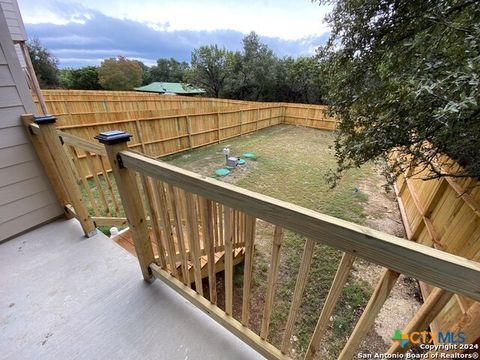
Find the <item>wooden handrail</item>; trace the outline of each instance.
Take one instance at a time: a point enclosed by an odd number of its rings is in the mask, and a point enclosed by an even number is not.
[[[104,147],[100,145],[81,138],[62,131],[57,130],[57,134],[61,137],[65,144],[68,144],[85,151],[89,151],[95,153],[99,155],[105,156],[107,155],[106,151]]]
[[[127,168],[160,180],[188,191],[221,203],[229,207],[240,210],[254,216],[331,246],[335,248],[393,270],[416,278],[452,292],[461,294],[476,300],[480,300],[480,264],[469,260],[358,225],[241,188],[179,168],[131,151],[124,150],[118,153],[123,165]]]

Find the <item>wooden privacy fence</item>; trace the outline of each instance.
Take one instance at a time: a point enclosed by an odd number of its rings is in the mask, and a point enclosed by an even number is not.
[[[430,176],[427,170],[419,168],[409,170],[397,179],[395,186],[398,202],[408,238],[418,243],[438,249],[476,261],[480,260],[480,185],[477,180],[470,178],[462,178],[446,177],[439,179],[423,180]],[[471,323],[470,331],[480,339],[480,304],[467,297],[456,295],[444,307],[432,323],[432,330],[437,331],[447,331],[455,327],[458,322]],[[428,298],[436,289],[425,283],[420,283],[423,297]],[[456,167],[454,166],[450,169],[450,173],[455,173]]]
[[[258,108],[208,113],[186,114],[175,116],[167,116],[152,118],[144,118],[132,120],[123,120],[100,123],[84,124],[57,127],[60,131],[59,135],[65,138],[79,138],[91,141],[98,132],[106,131],[113,126],[121,130],[126,131],[134,135],[135,142],[131,144],[130,148],[154,157],[159,157],[193,149],[257,131],[281,123],[284,109],[280,107],[263,107]],[[86,164],[85,154],[77,152],[79,165],[83,168],[84,173],[91,175]]]
[[[58,126],[75,125],[81,123],[104,122],[114,120],[124,120],[129,119],[180,114],[185,112],[194,113],[201,113],[227,110],[255,108],[261,106],[268,106],[272,103],[265,103],[209,98],[200,98],[180,96],[164,96],[155,94],[132,92],[98,91],[56,90],[43,90],[43,95],[49,114],[58,117]],[[41,105],[36,101],[38,112],[41,113]]]
[[[211,144],[239,136],[282,123],[331,130],[335,129],[336,121],[326,115],[325,107],[316,105],[303,105],[284,103],[266,103],[221,99],[174,96],[163,96],[156,94],[128,92],[63,90],[44,90],[43,94],[50,114],[57,118],[56,126],[65,136],[70,135],[91,141],[95,135],[112,127],[129,132],[134,135],[135,142],[129,145],[130,148],[154,157],[160,157]],[[88,177],[92,176],[83,150],[72,154],[78,154],[78,165]],[[100,163],[93,157],[93,166],[100,172]]]
[[[306,354],[306,359],[312,359],[318,348],[330,317],[356,257],[387,267],[366,308],[338,358],[350,360],[373,322],[401,272],[439,288],[431,293],[406,329],[425,330],[447,301],[456,293],[480,300],[480,264],[466,259],[325,215],[228,184],[196,174],[128,150],[126,142],[130,136],[122,132],[105,132],[97,137],[105,146],[107,155],[113,165],[113,171],[131,228],[140,265],[145,279],[157,277],[269,359],[287,358],[306,284],[314,247],[320,242],[345,252],[341,261]],[[268,342],[270,317],[274,302],[279,260],[283,244],[283,228],[307,237],[280,349]],[[257,334],[250,329],[252,269],[255,258],[254,251],[256,218],[274,225],[271,263],[266,292],[261,331]],[[173,257],[169,256],[170,261],[155,256],[146,219],[161,223],[167,233],[173,234],[185,226],[192,247],[189,256],[193,257],[193,265],[195,281],[193,286],[172,270],[180,266],[187,254],[171,238],[165,243],[157,239],[156,245],[171,247],[161,252],[166,254],[179,253],[179,265],[172,263]],[[213,263],[212,255],[216,237],[223,237],[225,252],[225,307],[217,307],[217,280],[212,269],[208,270],[208,294],[204,292],[201,279],[198,249],[194,249],[197,234],[203,234],[209,263]],[[238,321],[232,315],[232,284],[233,280],[232,243],[236,231],[233,225],[236,211],[249,225],[244,228],[245,259],[241,317]],[[160,191],[160,198],[169,193],[170,203],[152,210],[152,201],[140,202],[141,194]],[[165,220],[173,207],[188,209],[184,222],[169,223]],[[408,348],[392,345],[388,353],[404,353]],[[215,224],[220,215],[223,219],[222,231]],[[138,186],[137,177],[142,177],[142,185]]]

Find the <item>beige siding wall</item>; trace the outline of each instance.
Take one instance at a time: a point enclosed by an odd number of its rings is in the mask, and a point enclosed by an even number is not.
[[[34,112],[35,108],[23,74],[7,27],[7,23],[2,13],[0,13],[0,241],[10,237],[51,219],[62,213],[46,177],[42,169],[20,121],[20,114]]]
[[[19,8],[16,0],[0,0],[0,7],[3,13],[7,23],[12,40],[17,41],[25,41],[27,40],[25,28],[21,17]]]

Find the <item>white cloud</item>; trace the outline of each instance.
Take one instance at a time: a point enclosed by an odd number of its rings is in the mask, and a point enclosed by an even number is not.
[[[95,0],[82,0],[81,5],[74,0],[51,1],[25,0],[19,0],[25,23],[45,23],[64,24],[70,22],[83,22],[81,8],[91,9],[99,11],[106,15],[120,19],[127,19],[141,22],[156,30],[170,31],[181,30],[191,30],[195,31],[228,29],[247,33],[253,30],[262,36],[277,37],[288,40],[294,40],[321,34],[329,30],[323,19],[329,8],[325,6],[321,6],[308,0],[276,0],[236,1],[230,0],[220,1],[208,0],[204,1],[186,0],[146,0],[142,1],[116,0],[105,1]],[[57,11],[59,7],[70,10],[75,9],[72,16],[67,12],[61,13]]]

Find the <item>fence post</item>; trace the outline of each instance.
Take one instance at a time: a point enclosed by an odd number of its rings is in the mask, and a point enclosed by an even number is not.
[[[244,116],[244,112],[242,109],[240,112],[240,136],[244,135],[243,134],[243,124]]]
[[[144,279],[148,281],[152,278],[152,274],[149,265],[155,261],[152,247],[147,226],[146,216],[140,191],[137,184],[135,173],[123,167],[118,153],[127,149],[127,143],[132,135],[123,131],[114,130],[101,133],[95,137],[99,142],[105,145],[106,150],[112,169],[124,208],[127,219],[132,235],[137,256]]]
[[[220,113],[218,112],[216,113],[217,123],[217,141],[219,144],[221,140],[220,135]]]
[[[41,139],[46,146],[50,154],[58,173],[61,177],[64,187],[73,208],[85,234],[85,236],[90,237],[96,234],[96,229],[94,223],[90,217],[85,203],[79,188],[78,187],[76,178],[67,155],[63,147],[55,126],[56,118],[52,116],[42,116],[40,117],[34,117],[34,122],[39,126]]]
[[[191,126],[190,119],[188,115],[185,116],[187,125],[188,138],[190,150],[194,149],[193,148],[192,135],[191,136],[192,131],[191,130]]]

